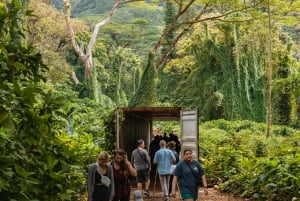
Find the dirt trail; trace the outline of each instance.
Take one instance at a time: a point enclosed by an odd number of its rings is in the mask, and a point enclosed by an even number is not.
[[[198,201],[246,201],[249,199],[244,199],[236,197],[231,196],[226,194],[220,193],[216,190],[213,188],[208,188],[208,195],[205,195],[203,189],[200,189],[199,192],[199,197]],[[163,201],[163,199],[162,195],[159,191],[157,192],[150,192],[150,196],[148,197],[144,197],[144,201]],[[170,198],[170,201],[179,201],[180,199],[178,193],[175,198]],[[133,201],[134,200],[132,196],[131,199],[131,201]],[[135,190],[134,188],[133,190]]]

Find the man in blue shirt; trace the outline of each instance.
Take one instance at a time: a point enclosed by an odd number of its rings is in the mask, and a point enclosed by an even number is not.
[[[155,154],[154,158],[153,163],[158,165],[158,168],[157,168],[159,176],[161,187],[164,196],[164,200],[167,201],[169,200],[169,181],[171,173],[171,164],[174,164],[176,161],[176,159],[172,151],[166,148],[166,142],[165,140],[161,140],[159,144],[160,146],[160,150],[158,150]]]

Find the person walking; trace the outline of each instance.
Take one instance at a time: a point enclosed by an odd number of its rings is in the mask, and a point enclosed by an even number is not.
[[[176,145],[177,144],[173,141],[171,141],[167,143],[167,148],[171,150],[173,153],[176,159],[175,164],[172,164],[171,167],[171,173],[169,181],[169,195],[171,195],[172,188],[172,184],[174,175],[173,175],[176,165],[179,161],[179,154],[175,151]]]
[[[140,190],[144,189],[143,188],[143,183],[145,184],[145,188],[144,193],[145,196],[149,196],[150,177],[151,165],[151,164],[148,152],[144,149],[145,145],[144,140],[140,139],[137,143],[137,148],[132,151],[131,158],[131,162],[134,166],[137,172],[136,183],[137,181],[137,188]]]
[[[131,188],[130,189],[129,177],[130,175],[134,177],[137,175],[136,171],[128,160],[127,158],[127,154],[124,150],[120,149],[119,149],[113,152],[113,158],[112,163],[111,161],[114,177],[115,191],[115,195],[113,199],[113,201],[129,201]]]
[[[149,152],[151,163],[151,170],[150,175],[155,175],[156,171],[157,171],[157,167],[153,163],[154,156],[157,150],[158,151],[160,149],[159,144],[160,140],[162,140],[162,136],[158,135],[156,135],[153,140],[154,141],[151,141],[149,148]]]
[[[87,191],[88,189],[88,201],[110,201],[113,199],[114,195],[114,184],[113,171],[111,165],[107,164],[109,156],[107,152],[104,151],[99,154],[98,158],[98,161],[90,166],[88,172]],[[106,177],[105,179],[103,178]]]
[[[184,159],[178,162],[174,171],[174,175],[172,187],[172,191],[171,195],[175,197],[175,191],[177,183],[178,181],[179,190],[181,195],[181,199],[185,201],[196,201],[198,198],[198,186],[196,183],[194,174],[195,175],[197,174],[201,176],[205,194],[207,195],[208,194],[207,187],[206,177],[205,177],[203,168],[202,167],[198,161],[194,160],[193,159],[192,154],[192,150],[188,149],[187,149],[183,151],[183,155]]]
[[[171,164],[175,163],[176,161],[176,159],[172,151],[166,148],[166,142],[165,140],[161,140],[159,144],[160,146],[160,150],[158,150],[155,154],[154,158],[153,163],[158,165],[157,169],[158,169],[159,178],[160,180],[161,188],[164,198],[165,201],[168,201],[169,199],[169,181],[171,173]]]

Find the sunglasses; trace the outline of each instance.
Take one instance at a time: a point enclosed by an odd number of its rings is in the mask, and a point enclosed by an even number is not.
[[[111,153],[114,155],[116,154],[123,155],[127,155],[127,152],[123,151],[125,150],[120,149],[119,150],[115,150]]]

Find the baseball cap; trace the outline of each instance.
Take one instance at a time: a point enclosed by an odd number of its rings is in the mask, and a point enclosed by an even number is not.
[[[143,199],[141,191],[137,190],[136,189],[133,193],[134,199],[136,201],[143,201]]]

